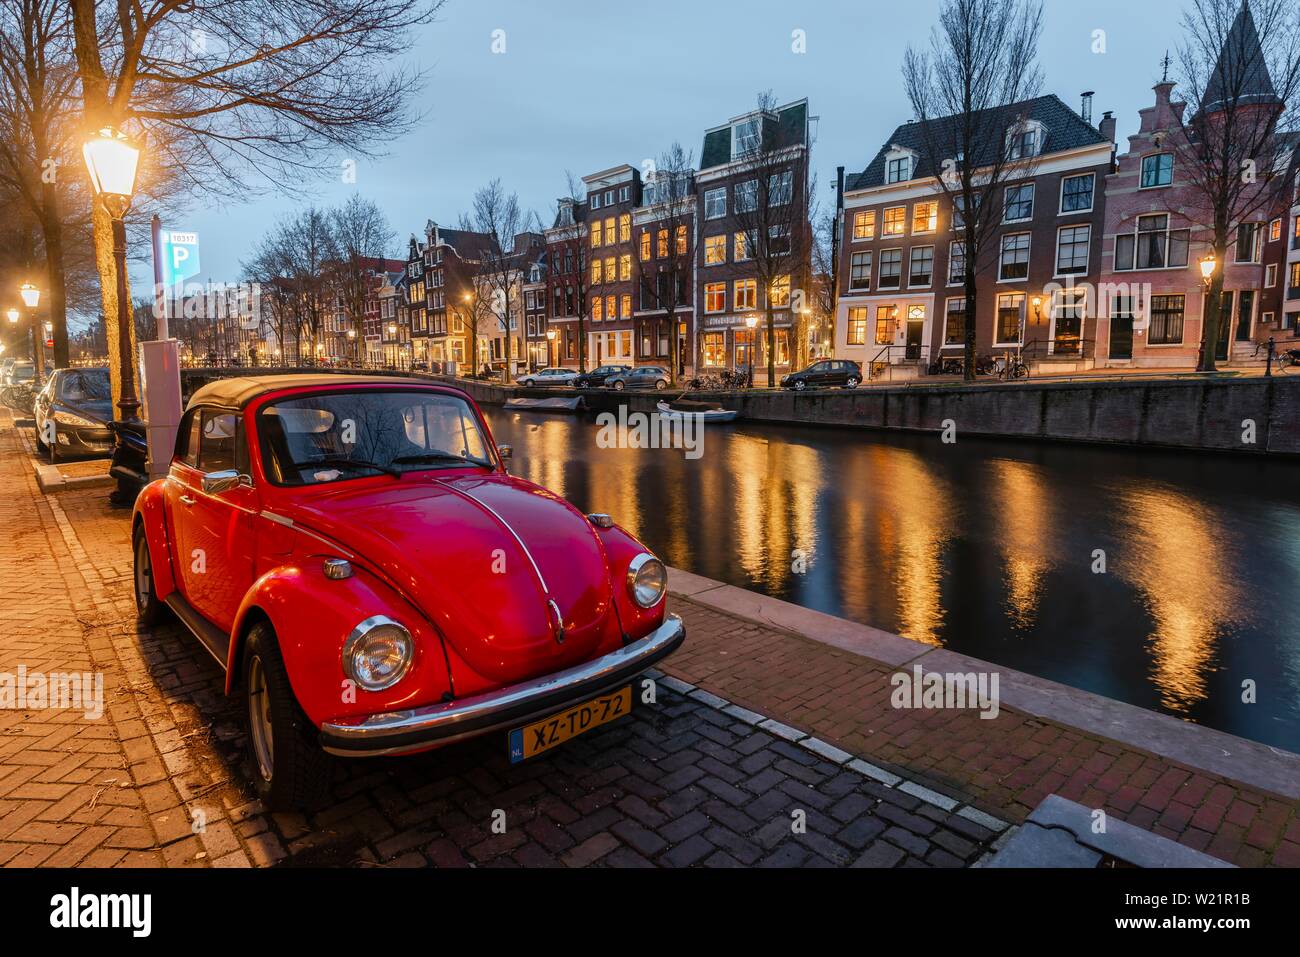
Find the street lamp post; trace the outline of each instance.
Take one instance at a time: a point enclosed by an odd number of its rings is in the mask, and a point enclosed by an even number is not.
[[[104,205],[111,220],[117,297],[118,351],[117,357],[120,368],[120,395],[117,405],[122,422],[135,420],[140,406],[135,387],[135,363],[131,346],[131,313],[127,297],[126,244],[124,217],[129,208],[134,190],[140,152],[121,131],[106,127],[86,141],[83,151],[94,193]]]
[[[20,288],[20,295],[29,312],[28,318],[31,329],[33,366],[34,366],[34,381],[37,389],[41,386],[44,362],[43,357],[43,351],[40,346],[37,334],[36,312],[41,294],[39,288],[29,282],[24,282]]]
[[[556,330],[552,329],[546,331],[546,337],[548,341],[548,366],[555,366],[557,361],[554,355],[554,347],[557,335]]]
[[[756,315],[749,314],[745,321],[748,328],[747,351],[747,386],[752,389],[754,384],[754,372],[756,345],[756,330],[758,319]]]

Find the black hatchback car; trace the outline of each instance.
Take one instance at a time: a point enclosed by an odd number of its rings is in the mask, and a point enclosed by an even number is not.
[[[605,386],[609,377],[630,371],[632,367],[627,365],[618,365],[604,365],[585,373],[579,374],[573,383],[575,388],[595,388]]]
[[[856,388],[863,379],[861,368],[856,362],[849,360],[819,360],[806,368],[783,377],[780,384],[784,388],[800,391],[833,387]]]

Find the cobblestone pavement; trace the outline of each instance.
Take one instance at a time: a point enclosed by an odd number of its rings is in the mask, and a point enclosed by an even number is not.
[[[0,411],[0,516],[10,544],[0,559],[0,670],[101,670],[105,675],[106,715],[100,722],[62,711],[0,711],[0,864],[105,866],[358,864],[369,866],[491,864],[960,866],[981,857],[1006,821],[1019,822],[1046,793],[1059,793],[1238,864],[1300,864],[1300,826],[1293,803],[1107,740],[1004,709],[993,722],[950,711],[897,711],[887,706],[889,666],[676,597],[672,605],[688,622],[688,642],[665,663],[656,703],[532,762],[511,767],[498,736],[408,758],[338,762],[330,802],[309,815],[269,814],[249,796],[240,762],[244,747],[238,705],[222,696],[220,670],[178,624],[137,635],[131,594],[127,512],[107,508],[104,488],[40,496],[19,436]],[[492,831],[496,811],[504,812],[504,834]]]

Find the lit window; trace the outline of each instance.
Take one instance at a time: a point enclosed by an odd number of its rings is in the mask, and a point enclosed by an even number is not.
[[[937,217],[938,203],[934,201],[916,203],[913,208],[913,221],[912,230],[913,234],[935,232],[937,228]]]
[[[630,242],[631,238],[631,215],[626,213],[619,216],[619,232],[620,242]]]
[[[675,235],[675,243],[676,255],[684,257],[687,253],[687,228],[684,224],[676,226]]]
[[[727,236],[723,235],[718,236],[706,237],[704,246],[706,266],[726,263]]]
[[[755,231],[739,231],[734,234],[734,248],[733,259],[737,262],[745,261],[750,259],[757,244]]]
[[[591,281],[592,285],[599,285],[602,281],[602,260],[593,257],[591,265]]]
[[[705,284],[705,313],[720,313],[726,311],[726,284],[722,282]]]
[[[754,309],[757,307],[757,280],[753,279],[737,280],[733,283],[734,310]]]
[[[790,303],[791,283],[789,275],[777,278],[773,283],[769,293],[769,299],[771,306],[779,308],[788,307]]]
[[[867,313],[867,307],[852,307],[848,310],[847,331],[847,345],[865,345],[866,341]]]
[[[619,258],[619,279],[622,281],[627,281],[631,279],[632,267],[632,258],[630,254],[622,254]]]
[[[612,245],[617,242],[616,221],[614,217],[610,217],[605,220],[604,226],[605,234],[605,245]]]
[[[876,218],[876,212],[872,211],[857,212],[854,217],[853,240],[871,240],[875,238]]]
[[[887,236],[900,236],[904,234],[906,221],[906,208],[901,206],[887,209],[884,212],[882,235]]]
[[[897,322],[898,306],[878,306],[875,333],[875,345],[888,345],[892,343]]]
[[[643,230],[640,237],[640,257],[641,261],[649,261],[651,257],[651,236],[649,230]]]
[[[591,244],[593,248],[599,247],[602,243],[602,225],[600,220],[593,220],[591,227]]]

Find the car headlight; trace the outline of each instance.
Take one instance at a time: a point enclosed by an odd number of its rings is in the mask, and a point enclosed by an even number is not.
[[[642,553],[632,560],[627,571],[627,584],[628,590],[635,603],[643,608],[651,608],[662,599],[666,590],[667,578],[666,569],[662,562],[648,553]]]
[[[64,425],[83,428],[104,428],[103,424],[88,419],[70,412],[62,410],[55,410],[53,414],[54,420],[60,425]]]
[[[377,615],[364,620],[354,628],[344,645],[342,653],[342,666],[346,675],[366,691],[381,691],[393,686],[404,676],[412,661],[414,644],[410,632],[399,623],[383,615]]]

